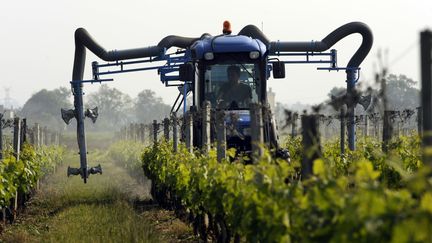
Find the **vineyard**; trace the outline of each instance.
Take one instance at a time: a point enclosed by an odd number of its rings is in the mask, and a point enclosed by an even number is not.
[[[285,138],[284,145],[290,152],[291,158],[290,162],[272,157],[270,151],[265,150],[259,160],[250,165],[248,158],[237,157],[234,149],[226,150],[227,157],[218,162],[217,146],[213,146],[208,153],[188,149],[184,143],[178,142],[176,151],[170,135],[156,132],[145,137],[142,128],[151,126],[132,125],[122,130],[129,138],[112,144],[107,151],[108,156],[137,180],[142,180],[145,176],[151,180],[151,195],[162,208],[174,211],[176,216],[190,224],[201,239],[221,242],[238,241],[257,242],[380,242],[384,241],[401,242],[431,242],[432,214],[432,184],[429,179],[430,169],[422,163],[421,143],[419,135],[400,136],[390,142],[387,153],[382,152],[382,142],[370,137],[359,139],[357,150],[340,154],[340,139],[329,141],[320,146],[320,157],[313,161],[312,175],[302,179],[302,162],[310,151],[305,151],[301,136]],[[2,166],[2,205],[4,218],[13,217],[15,199],[30,195],[41,178],[51,173],[62,163],[65,151],[59,146],[35,146],[25,143],[20,153],[20,159],[17,163],[11,148],[5,151]],[[152,125],[165,133],[171,129],[160,129]]]
[[[237,241],[242,239],[248,242],[407,242],[428,242],[432,240],[430,235],[432,224],[431,192],[432,184],[429,179],[430,169],[422,163],[419,137],[415,134],[394,139],[389,146],[389,152],[382,153],[382,143],[374,139],[368,138],[360,140],[357,151],[349,151],[341,157],[338,139],[322,145],[321,157],[313,162],[313,174],[306,179],[301,180],[301,162],[305,155],[300,137],[286,139],[286,145],[291,153],[291,163],[281,160],[275,160],[267,150],[255,164],[248,164],[240,158],[236,158],[233,150],[228,151],[228,158],[218,162],[216,150],[212,150],[207,154],[202,154],[198,151],[191,153],[182,143],[176,152],[173,152],[173,143],[163,139],[159,143],[143,148],[142,142],[127,140],[116,143],[111,150],[116,159],[135,174],[142,167],[146,176],[152,180],[151,192],[154,199],[163,207],[175,211],[176,215],[192,224],[196,233],[203,239],[212,239],[219,242]]]
[[[333,3],[329,19],[328,5],[296,3],[294,7],[282,2],[266,4],[251,1],[247,4],[222,1],[198,11],[202,3],[179,4],[175,8],[145,1],[113,5],[108,1],[92,6],[93,2],[79,4],[75,3],[27,5],[29,12],[7,9],[13,2],[5,4],[5,9],[6,37],[1,39],[5,63],[0,80],[9,79],[0,100],[0,242],[215,242],[219,243],[376,242],[408,243],[432,241],[432,31],[422,26],[427,22],[419,12],[432,8],[431,3],[394,3],[389,13],[388,3],[364,1],[355,8],[337,8],[343,4]],[[127,46],[128,32],[147,45],[126,49],[106,49],[101,42]],[[235,21],[224,20],[218,33],[203,32],[213,20],[222,18],[221,11],[226,17],[235,16]],[[244,23],[245,7],[252,13],[252,23]],[[60,85],[49,82],[65,78],[65,69],[72,74]],[[150,82],[156,81],[171,91],[164,91]],[[134,75],[151,71],[156,77]],[[26,35],[17,35],[23,28],[28,27]],[[33,17],[33,9],[43,17]],[[114,76],[125,79],[115,83]],[[136,23],[147,25],[132,28]],[[414,43],[405,48],[413,37]]]
[[[216,154],[213,150],[208,156],[189,153],[185,147],[173,154],[170,144],[164,142],[146,149],[143,158],[145,175],[153,181],[152,195],[160,204],[172,209],[181,214],[188,212],[192,215],[194,226],[201,236],[214,235],[219,242],[229,241],[230,237],[243,237],[248,241],[273,242],[323,242],[380,242],[384,241],[401,242],[431,242],[432,212],[430,207],[432,196],[430,191],[432,185],[427,178],[430,172],[428,167],[423,167],[420,157],[420,144],[417,136],[402,137],[391,144],[391,152],[387,154],[381,153],[381,144],[373,140],[367,140],[360,142],[357,152],[349,152],[341,158],[339,151],[339,141],[323,145],[322,158],[315,160],[313,166],[313,175],[305,180],[300,180],[301,159],[304,155],[299,139],[289,140],[287,145],[293,153],[292,161],[288,164],[284,161],[273,160],[267,152],[255,165],[246,165],[242,160],[217,162]]]

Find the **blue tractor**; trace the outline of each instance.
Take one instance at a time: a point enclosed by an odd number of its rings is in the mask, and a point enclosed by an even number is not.
[[[68,175],[81,175],[86,183],[89,174],[102,173],[101,167],[87,167],[87,153],[84,126],[84,117],[90,117],[94,123],[97,117],[97,108],[84,110],[82,93],[83,83],[112,81],[112,79],[102,79],[103,76],[119,73],[152,70],[156,69],[164,86],[177,86],[180,92],[172,110],[178,110],[183,103],[183,114],[201,109],[205,101],[210,102],[212,107],[224,110],[227,114],[226,123],[235,126],[235,132],[227,133],[227,147],[233,147],[242,152],[249,153],[251,149],[250,122],[250,103],[262,103],[263,114],[270,114],[267,99],[267,81],[272,74],[273,78],[285,78],[285,64],[297,63],[326,64],[318,69],[347,71],[347,96],[355,92],[355,84],[358,80],[359,66],[370,50],[373,42],[372,34],[367,25],[359,22],[353,22],[342,26],[332,32],[321,41],[303,42],[292,42],[270,41],[259,28],[253,25],[246,26],[236,35],[231,34],[230,24],[226,21],[223,28],[223,34],[215,36],[204,34],[197,38],[189,38],[171,35],[164,38],[155,46],[133,49],[107,51],[92,39],[85,29],[77,29],[75,33],[75,42],[76,46],[72,80],[71,82],[75,109],[62,110],[62,117],[67,124],[74,116],[77,120],[77,135],[80,154],[80,168],[68,168]],[[363,39],[360,47],[351,59],[346,67],[337,67],[337,51],[330,48],[341,39],[353,33],[360,33]],[[288,152],[279,146],[275,122],[270,115],[268,119],[263,119],[264,142],[277,156],[288,158]],[[89,80],[83,80],[86,48],[108,63],[92,62],[93,77]],[[349,148],[355,150],[354,102],[347,104],[349,117],[348,126]],[[200,137],[202,126],[198,121],[194,126],[194,147],[203,147]],[[188,95],[192,97],[192,101],[188,103]],[[176,104],[180,97],[182,97],[180,104]]]

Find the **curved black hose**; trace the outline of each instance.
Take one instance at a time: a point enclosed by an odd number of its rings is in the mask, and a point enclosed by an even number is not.
[[[259,39],[260,40],[267,46],[269,45],[270,41],[260,29],[254,25],[247,25],[237,34],[251,37],[255,39]]]
[[[200,38],[190,38],[171,35],[164,38],[160,41],[158,45],[141,48],[107,51],[93,39],[87,31],[83,28],[78,28],[75,32],[75,54],[72,80],[82,80],[84,71],[86,52],[86,47],[88,49],[104,61],[114,61],[146,57],[159,56],[163,52],[164,48],[168,49],[171,47],[187,48]]]
[[[161,40],[158,44],[157,46],[161,48],[165,48],[167,49],[174,46],[176,47],[183,48],[187,48],[192,45],[195,41],[199,40],[201,38],[192,38],[184,37],[173,35],[169,35]]]
[[[354,33],[359,33],[362,37],[362,42],[359,48],[352,57],[348,63],[347,67],[358,67],[367,55],[372,47],[373,41],[373,37],[372,32],[369,27],[365,24],[361,22],[351,22],[340,27],[335,30],[325,37],[322,41],[314,42],[270,42],[270,53],[274,54],[281,51],[291,51],[295,52],[300,51],[309,51],[320,52],[325,51],[329,49],[336,43],[347,36]]]

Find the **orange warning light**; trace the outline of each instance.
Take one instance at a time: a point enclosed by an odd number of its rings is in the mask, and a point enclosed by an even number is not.
[[[231,29],[231,25],[229,21],[227,21],[227,20],[223,22],[223,34],[228,35],[232,33]]]

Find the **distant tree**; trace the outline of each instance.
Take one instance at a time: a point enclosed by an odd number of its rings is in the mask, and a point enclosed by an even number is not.
[[[100,86],[97,92],[92,93],[87,96],[87,104],[85,108],[91,108],[98,107],[99,117],[94,126],[86,126],[97,130],[117,129],[131,120],[132,115],[131,112],[132,100],[129,95],[123,93],[115,88],[110,88],[108,85],[104,84]]]
[[[50,90],[43,89],[32,95],[31,98],[27,100],[22,109],[19,115],[27,118],[29,123],[39,123],[44,126],[52,128],[61,129],[65,127],[61,117],[60,111],[62,107],[67,109],[72,107],[70,100],[71,93],[70,90],[64,87],[62,87],[49,91]]]
[[[420,96],[420,90],[414,86],[418,83],[410,78],[409,78],[404,75],[397,75],[391,74],[386,78],[387,82],[387,87],[385,93],[388,103],[388,108],[394,110],[413,109],[419,106]]]
[[[149,123],[156,119],[156,120],[160,120],[168,116],[170,112],[171,107],[163,102],[163,100],[159,97],[157,97],[154,91],[146,89],[140,92],[135,100],[133,109],[137,120],[139,122],[145,123]]]
[[[344,87],[333,87],[328,94],[328,96],[331,100],[332,96],[338,97],[342,95],[346,94],[346,88]]]
[[[396,110],[413,109],[419,106],[420,90],[416,86],[417,82],[409,78],[404,75],[398,75],[390,74],[383,80],[386,80],[386,88],[385,93],[387,100],[387,109],[392,110]],[[328,94],[329,99],[333,96],[337,97],[346,93],[346,88],[342,87],[333,87]],[[374,112],[382,112],[382,97],[376,97],[376,99],[374,102]],[[375,90],[371,89],[364,94],[372,93],[373,94],[380,94],[383,92],[380,90]],[[364,110],[362,107],[358,106],[356,108],[356,112],[363,112]]]

